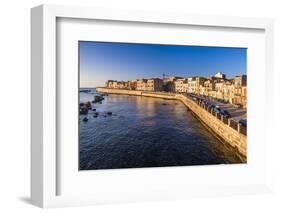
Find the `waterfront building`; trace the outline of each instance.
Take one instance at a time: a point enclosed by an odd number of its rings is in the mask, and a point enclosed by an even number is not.
[[[112,84],[112,88],[114,88],[118,89],[118,82],[117,81],[113,81]]]
[[[196,77],[195,80],[195,93],[198,94],[200,93],[200,87],[204,85],[204,83],[206,80],[206,78],[202,77]]]
[[[183,78],[182,79],[178,79],[174,82],[175,84],[175,91],[180,93],[184,93],[188,91],[188,83],[187,79]]]
[[[234,81],[234,95],[233,102],[234,104],[238,104],[245,108],[246,108],[247,102],[247,77],[246,75],[243,75],[239,76],[235,76]]]
[[[224,100],[230,103],[233,103],[234,93],[234,86],[232,82],[230,81],[226,81],[224,85],[223,86],[222,90],[223,96],[223,100]]]
[[[118,88],[123,89],[128,89],[128,82],[126,81],[121,81],[119,82],[118,83]]]
[[[163,86],[164,91],[169,92],[176,92],[175,86],[175,82],[173,81],[168,81],[170,82],[165,82]]]
[[[217,81],[215,83],[215,92],[211,92],[211,96],[215,98],[223,100],[227,102],[233,103],[234,93],[234,86],[231,80],[226,80],[227,79],[223,80]]]
[[[238,86],[234,87],[234,98],[233,102],[234,104],[238,104],[245,108],[247,107],[247,87],[245,86]]]
[[[195,77],[190,77],[187,79],[188,85],[188,93],[195,93],[196,87],[196,81]]]
[[[203,88],[201,90],[201,95],[210,96],[211,96],[212,91],[215,91],[215,81],[210,78],[204,82],[202,86]]]
[[[189,77],[187,80],[188,87],[188,91],[186,92],[191,93],[201,94],[200,93],[200,86],[203,86],[205,81],[206,81],[206,79],[202,77],[198,77],[200,76],[196,77]]]
[[[108,80],[106,83],[106,87],[111,88],[113,88],[113,83],[117,81],[113,80]]]
[[[145,91],[146,89],[146,87],[147,79],[140,79],[136,81],[138,82],[137,83],[136,90],[141,90]]]
[[[175,83],[175,82],[177,79],[181,79],[183,77],[172,76],[167,77],[163,78],[163,90],[167,92],[176,92]]]
[[[173,76],[166,77],[162,79],[158,78],[146,79],[131,80],[127,82],[122,81],[110,80],[106,81],[106,87],[110,88],[123,89],[137,90],[148,91],[163,91],[170,92],[187,93],[191,93],[198,94],[215,98],[220,99],[233,104],[241,105],[242,107],[246,107],[247,103],[247,76],[245,75],[237,76],[232,79],[226,79],[226,75],[220,72],[212,76],[207,79],[201,76],[191,77],[186,78]]]
[[[112,80],[108,80],[106,83],[106,87],[110,88],[119,89],[127,89],[128,87],[128,82],[120,81]]]
[[[216,94],[215,92],[216,97],[214,98],[223,99],[223,89],[225,82],[221,81],[216,83],[215,84],[215,88]]]
[[[242,104],[244,108],[247,108],[247,86],[242,86],[241,101]]]
[[[129,81],[128,82],[128,88],[131,90],[136,90],[137,88],[137,80],[131,80]]]
[[[246,75],[242,75],[240,76],[235,76],[234,80],[234,84],[236,88],[237,87],[247,86],[247,76]]]
[[[202,84],[199,88],[199,94],[202,95],[206,95],[207,91],[207,88],[203,85]]]
[[[163,80],[158,78],[151,78],[153,79],[148,79],[145,86],[145,90],[150,91],[163,91]]]

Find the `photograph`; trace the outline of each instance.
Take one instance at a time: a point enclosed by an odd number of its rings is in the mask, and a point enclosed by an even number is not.
[[[275,185],[281,176],[279,163],[281,143],[278,144],[281,115],[280,106],[281,83],[281,72],[276,72],[275,64],[276,46],[275,35],[279,26],[275,26],[281,17],[277,4],[273,5],[274,11],[262,4],[252,4],[237,0],[232,5],[210,2],[198,3],[197,7],[189,2],[165,4],[148,1],[146,5],[115,2],[116,7],[112,4],[61,5],[55,4],[25,5],[24,13],[16,10],[15,16],[7,15],[14,23],[7,22],[9,26],[8,37],[13,39],[2,39],[7,47],[4,55],[12,55],[11,59],[3,69],[3,73],[12,76],[2,77],[6,84],[2,90],[7,97],[3,99],[3,115],[7,117],[4,126],[11,127],[9,131],[2,131],[8,138],[2,142],[12,147],[4,149],[3,161],[15,160],[2,170],[8,174],[4,184],[4,198],[15,193],[14,188],[26,191],[17,194],[18,206],[13,199],[6,203],[7,210],[24,204],[30,209],[30,204],[44,209],[79,208],[83,209],[94,208],[111,212],[146,212],[150,210],[163,213],[173,211],[177,212],[196,211],[208,212],[230,209],[234,212],[245,210],[252,211],[258,209],[274,210],[280,204],[281,186]],[[21,108],[25,101],[28,113],[18,113],[19,119],[12,117],[6,103],[11,103],[14,108]],[[23,57],[15,57],[21,44],[30,50],[22,49]],[[23,162],[27,165],[20,165],[24,175],[12,166]],[[19,28],[27,30],[26,35],[18,33]],[[19,127],[25,118],[30,124]],[[28,27],[18,21],[28,20]],[[21,94],[24,89],[28,92],[26,97]],[[20,94],[16,100],[19,104],[15,105],[15,94]],[[13,136],[19,144],[10,141]],[[16,44],[16,52],[10,45]],[[23,84],[25,76],[27,86]],[[115,206],[122,206],[120,211]],[[13,156],[21,156],[19,160]],[[20,177],[16,181],[12,177]],[[23,136],[19,131],[26,132]],[[7,184],[11,179],[13,183]]]
[[[247,48],[241,47],[228,47],[184,45],[172,44],[112,42],[98,41],[80,41],[78,43],[78,88],[79,100],[77,104],[79,128],[79,136],[78,140],[79,154],[78,164],[80,170],[92,170],[184,166],[239,164],[247,164]]]

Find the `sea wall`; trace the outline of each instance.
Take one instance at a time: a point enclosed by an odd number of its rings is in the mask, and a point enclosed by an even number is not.
[[[113,89],[107,88],[100,87],[96,88],[96,91],[102,93],[117,94],[132,95],[137,95],[141,96],[142,95],[142,91],[131,90],[117,89]]]
[[[242,160],[246,162],[247,148],[247,137],[239,131],[239,124],[236,129],[231,126],[231,119],[225,119],[217,114],[207,109],[194,101],[194,100],[181,94],[168,93],[154,92],[141,91],[131,90],[115,89],[103,88],[99,87],[101,88],[97,88],[97,92],[113,94],[135,95],[142,96],[158,98],[177,100],[181,101],[185,106],[189,108],[206,127],[215,135],[235,148]]]
[[[220,117],[215,113],[211,111],[211,112],[199,105],[191,99],[182,95],[178,94],[176,94],[176,99],[180,100],[192,111],[193,111],[196,116],[214,133],[219,137],[228,143],[232,146],[236,148],[239,153],[244,161],[246,161],[247,149],[247,139],[246,135],[240,133],[239,131],[239,127],[238,126],[238,130],[233,129],[230,124],[230,119],[228,119],[224,120],[223,117]]]

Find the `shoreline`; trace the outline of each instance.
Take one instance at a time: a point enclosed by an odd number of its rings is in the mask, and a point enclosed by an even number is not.
[[[224,123],[222,119],[217,118],[216,113],[215,115],[211,113],[201,106],[192,100],[181,94],[169,93],[160,92],[140,91],[136,90],[114,89],[107,88],[103,87],[97,87],[96,91],[100,93],[112,94],[125,95],[131,95],[158,98],[181,101],[187,108],[193,112],[195,116],[204,126],[210,132],[215,136],[222,142],[224,142],[233,147],[239,157],[243,163],[247,163],[247,151],[246,149],[247,137],[239,132],[239,127],[238,131],[234,129],[230,126],[230,122],[228,119],[228,124]]]

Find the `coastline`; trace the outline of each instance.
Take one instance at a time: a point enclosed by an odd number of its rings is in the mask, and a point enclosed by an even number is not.
[[[192,111],[197,119],[215,136],[220,140],[224,142],[233,147],[236,151],[238,156],[239,156],[243,163],[247,163],[247,147],[246,145],[247,141],[247,137],[239,132],[239,127],[238,131],[234,129],[230,126],[230,120],[227,124],[221,119],[217,118],[217,114],[212,114],[203,107],[199,105],[195,102],[187,97],[181,94],[168,93],[160,92],[140,91],[136,90],[116,89],[112,89],[103,87],[97,87],[96,90],[97,92],[110,94],[129,95],[143,96],[147,97],[158,98],[173,100],[178,100],[182,102],[186,107]]]

